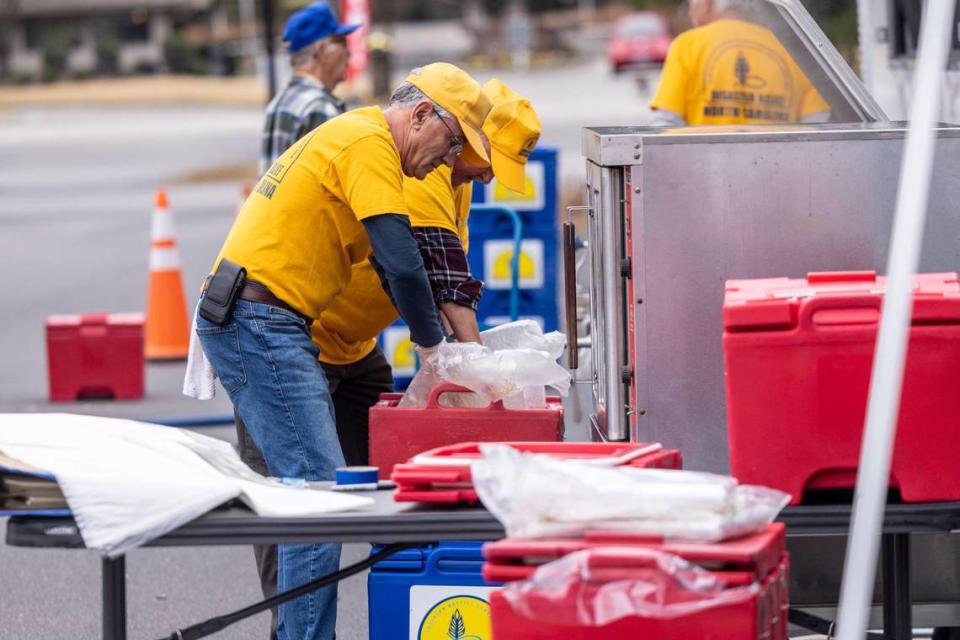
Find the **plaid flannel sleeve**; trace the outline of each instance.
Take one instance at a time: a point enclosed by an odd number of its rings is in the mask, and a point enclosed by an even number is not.
[[[435,301],[438,305],[447,301],[476,310],[482,295],[483,283],[472,276],[463,247],[457,234],[446,229],[435,227],[422,227],[413,229],[431,286]]]

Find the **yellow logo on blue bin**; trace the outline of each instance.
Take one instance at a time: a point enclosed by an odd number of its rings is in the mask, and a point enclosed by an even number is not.
[[[404,377],[413,376],[416,370],[414,346],[410,338],[409,329],[405,326],[391,326],[384,330],[383,337],[383,349],[392,368],[394,375]]]
[[[417,640],[490,640],[491,636],[490,609],[489,604],[482,599],[474,596],[458,595],[437,602],[425,615],[418,631]]]
[[[483,242],[484,282],[487,289],[508,289],[512,287],[511,278],[512,261],[515,245],[513,240],[495,239]],[[545,282],[544,241],[537,239],[527,239],[521,241],[519,261],[519,287],[523,289],[531,289],[543,287]]]
[[[409,338],[400,340],[394,348],[392,362],[397,368],[407,368],[415,366],[414,347],[411,340]]]
[[[513,251],[509,250],[500,254],[496,259],[493,266],[493,274],[496,279],[510,278],[512,265]],[[527,280],[534,277],[536,272],[536,268],[533,260],[529,254],[525,253],[521,250],[519,261],[519,278],[522,280]]]

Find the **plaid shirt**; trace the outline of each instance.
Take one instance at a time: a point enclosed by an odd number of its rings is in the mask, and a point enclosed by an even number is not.
[[[445,302],[451,302],[476,310],[482,294],[483,283],[472,276],[460,239],[454,232],[438,227],[414,227],[412,231],[417,242],[435,301],[438,306]],[[381,284],[396,307],[394,298],[385,275],[375,256],[370,256],[370,261],[381,280]]]
[[[483,283],[472,276],[462,244],[456,233],[439,227],[413,227],[413,233],[416,238],[436,303],[452,302],[476,310],[482,294]]]
[[[276,158],[301,137],[319,125],[345,111],[345,104],[330,93],[321,83],[311,76],[301,75],[294,75],[285,88],[271,100],[266,110],[265,124],[263,132],[260,162],[260,175],[264,174]]]

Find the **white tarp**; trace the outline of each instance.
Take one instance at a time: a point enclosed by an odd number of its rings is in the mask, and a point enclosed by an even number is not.
[[[233,498],[239,498],[262,516],[305,516],[364,507],[373,503],[372,499],[327,491],[288,487],[260,476],[245,466],[229,443],[181,429],[112,418],[66,414],[0,414],[0,452],[54,474],[69,505],[86,546],[114,557],[164,534]]]

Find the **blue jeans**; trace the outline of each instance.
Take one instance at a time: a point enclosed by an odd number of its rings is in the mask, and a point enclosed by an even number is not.
[[[238,300],[230,319],[220,327],[197,315],[197,331],[203,349],[257,446],[264,456],[270,475],[283,478],[300,478],[312,481],[334,479],[336,467],[345,465],[338,440],[333,407],[325,376],[318,360],[319,351],[311,340],[309,325],[290,311],[263,303]],[[313,592],[279,606],[278,640],[328,640],[334,637],[336,617],[336,584]],[[278,547],[277,591],[285,591],[339,570],[340,544],[285,544]]]

